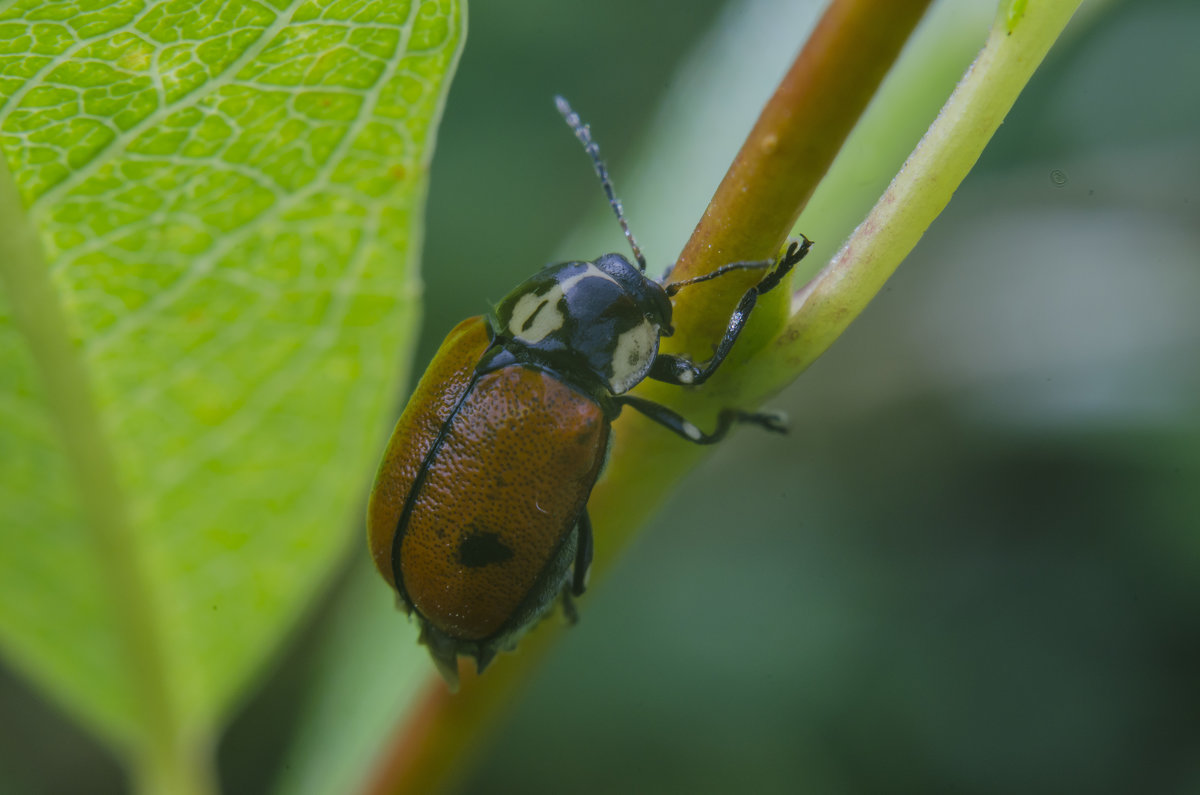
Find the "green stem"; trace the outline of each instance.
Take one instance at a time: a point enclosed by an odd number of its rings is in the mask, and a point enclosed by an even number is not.
[[[0,282],[4,285],[17,329],[23,334],[43,385],[48,412],[58,432],[62,450],[76,487],[86,531],[92,541],[98,569],[106,578],[116,633],[123,644],[131,690],[140,712],[141,736],[125,738],[140,791],[197,795],[212,791],[207,759],[193,752],[194,744],[184,741],[169,690],[161,636],[152,609],[152,593],[130,521],[110,442],[103,429],[86,368],[68,330],[68,322],[45,263],[33,225],[29,221],[4,157],[0,157]]]
[[[794,311],[781,335],[756,359],[753,365],[765,395],[783,387],[822,354],[872,299],[942,210],[972,167],[1029,80],[1080,4],[1081,0],[1009,0],[1002,3],[985,46],[902,169],[868,215],[829,264],[793,298]]]

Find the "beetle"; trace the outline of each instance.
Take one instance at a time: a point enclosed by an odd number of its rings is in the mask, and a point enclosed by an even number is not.
[[[635,265],[619,253],[549,265],[509,292],[486,316],[465,319],[450,332],[417,385],[390,438],[369,499],[367,520],[370,551],[377,569],[397,593],[399,605],[418,620],[423,642],[452,689],[458,686],[458,656],[472,657],[481,673],[500,650],[513,648],[521,635],[551,609],[560,594],[568,620],[576,617],[571,597],[582,595],[594,548],[586,504],[608,454],[611,422],[627,406],[696,445],[722,439],[734,423],[753,424],[778,433],[786,430],[780,414],[724,409],[713,432],[705,432],[666,406],[628,393],[645,378],[683,386],[700,386],[720,367],[740,334],[759,296],[776,287],[808,250],[812,241],[792,242],[778,261],[733,262],[712,273],[664,285],[646,275],[646,262],[630,230],[589,129],[561,97],[555,97],[558,109],[584,147],[634,255]],[[659,339],[673,334],[671,297],[681,288],[747,268],[767,271],[741,298],[712,357],[704,363],[659,351]]]

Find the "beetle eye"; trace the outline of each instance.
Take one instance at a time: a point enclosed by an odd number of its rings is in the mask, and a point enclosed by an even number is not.
[[[668,324],[660,329],[659,334],[664,337],[672,336],[674,332],[674,329],[672,325]]]

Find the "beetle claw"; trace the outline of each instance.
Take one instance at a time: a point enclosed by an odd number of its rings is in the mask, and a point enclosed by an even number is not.
[[[760,424],[764,429],[774,432],[784,434],[788,434],[788,419],[787,414],[781,411],[768,411],[763,412],[758,415],[761,419]]]
[[[563,614],[569,624],[573,626],[578,623],[579,618],[577,609],[569,591],[565,587],[562,593],[562,598]]]
[[[481,674],[495,657],[497,649],[489,647],[481,647],[475,655],[477,672]]]

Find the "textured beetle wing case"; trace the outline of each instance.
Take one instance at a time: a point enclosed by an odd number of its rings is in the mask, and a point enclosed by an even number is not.
[[[599,405],[554,376],[535,369],[513,365],[481,376],[447,426],[443,442],[431,461],[400,542],[401,574],[405,591],[420,614],[452,638],[484,640],[512,632],[538,615],[561,589],[576,545],[575,529],[603,463],[610,425]]]
[[[485,321],[479,316],[463,320],[446,337],[414,391],[390,438],[369,499],[367,517],[369,547],[377,569],[387,582],[395,587],[392,564],[393,539],[409,492],[427,453],[471,382],[475,367],[490,342]]]

